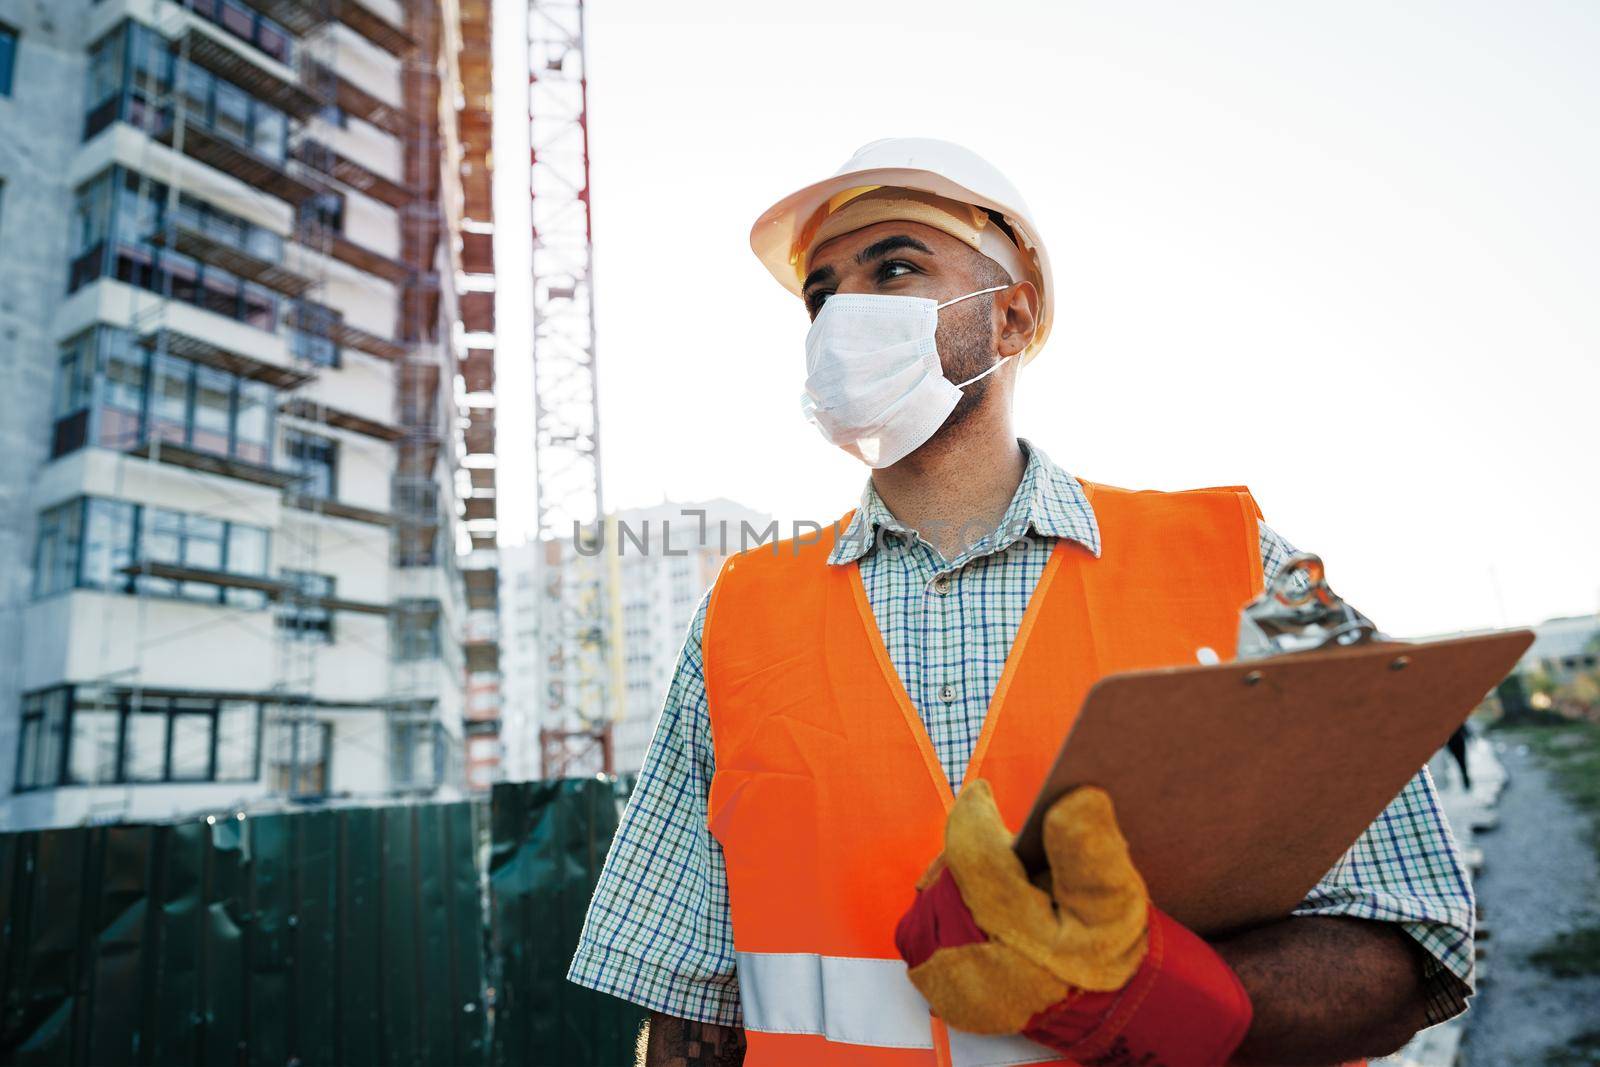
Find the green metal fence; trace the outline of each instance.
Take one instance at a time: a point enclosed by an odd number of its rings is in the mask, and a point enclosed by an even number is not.
[[[0,1063],[94,1065],[401,1065],[628,1064],[639,1012],[619,1001],[575,989],[560,981],[616,819],[615,786],[597,779],[499,786],[490,805],[468,802],[332,809],[170,824],[87,827],[0,835]]]

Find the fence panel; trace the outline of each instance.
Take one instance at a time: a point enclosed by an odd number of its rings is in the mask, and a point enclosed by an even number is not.
[[[564,978],[588,903],[617,823],[622,788],[599,778],[495,785],[492,799],[491,942],[497,995],[492,1058],[493,1066],[548,1065],[614,1067],[633,1063],[635,1038],[646,1013],[632,1004],[567,983]]]
[[[458,803],[327,810],[178,823],[60,829],[0,836],[0,1063],[89,1065],[302,1064],[484,1065],[487,1059],[482,903],[478,840],[486,822],[482,804]]]

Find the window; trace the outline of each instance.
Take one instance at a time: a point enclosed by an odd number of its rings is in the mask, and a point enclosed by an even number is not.
[[[65,686],[25,695],[22,701],[22,728],[19,740],[17,789],[120,782],[246,781],[258,776],[259,702],[198,695],[176,696],[106,692],[93,687]]]
[[[83,507],[78,499],[41,512],[38,525],[34,565],[34,596],[47,596],[74,587],[77,583],[78,563],[81,547]]]
[[[269,784],[272,791],[294,797],[324,796],[328,788],[328,766],[331,749],[332,725],[326,721],[277,721],[270,725],[267,747],[270,761]]]
[[[96,414],[95,442],[105,446],[120,449],[131,447],[141,436],[145,396],[147,351],[134,345],[130,332],[103,327],[95,332],[101,378],[100,407]]]
[[[340,349],[335,339],[343,316],[326,306],[303,300],[295,303],[290,316],[292,349],[295,357],[319,366],[340,366]]]
[[[89,498],[84,501],[85,507],[83,554],[78,583],[86,587],[125,591],[131,588],[132,576],[129,571],[133,558],[137,506],[129,502],[99,498]]]
[[[75,691],[70,720],[70,744],[67,784],[93,784],[119,781],[118,767],[121,729],[121,711],[116,701],[97,698],[81,691]]]
[[[0,96],[10,96],[12,92],[14,71],[17,51],[18,33],[8,25],[0,24]]]
[[[172,226],[198,232],[218,243],[274,264],[283,260],[283,236],[190,196],[181,195],[170,218],[167,211],[169,188],[118,165],[78,189],[73,212],[73,255],[67,291],[71,292],[104,275],[219,313],[267,332],[276,332],[280,315],[280,298],[273,290],[245,281],[213,265],[156,245]]]
[[[273,413],[277,397],[276,389],[265,383],[248,379],[238,381],[233,454],[241,460],[260,465],[267,465],[271,458]]]
[[[293,58],[293,39],[281,25],[269,18],[256,12],[238,0],[183,0],[185,6],[244,41],[255,46],[272,58],[288,65]]]
[[[241,144],[250,143],[251,123],[251,98],[245,92],[230,84],[220,81],[215,83],[215,113],[212,126],[217,134]]]
[[[229,451],[233,411],[233,398],[236,377],[208,366],[201,365],[194,368],[195,376],[193,393],[194,401],[190,443],[195,448],[207,452],[226,455]]]
[[[229,523],[226,537],[226,571],[231,574],[250,577],[266,577],[268,568],[269,542],[268,530],[258,527]],[[266,606],[267,594],[260,589],[231,586],[224,588],[224,598],[229,604],[259,608]]]
[[[252,701],[224,700],[218,703],[216,735],[216,780],[221,781],[253,780],[258,776],[259,705]]]
[[[285,569],[280,574],[290,588],[280,601],[277,622],[278,628],[287,632],[296,639],[327,644],[334,642],[332,611],[321,601],[334,595],[335,577],[328,575]]]
[[[149,782],[162,781],[166,776],[166,736],[168,721],[164,708],[150,706],[149,702],[141,701],[126,718],[123,735],[122,780],[134,782]]]
[[[288,123],[284,113],[198,66],[172,54],[166,38],[137,23],[125,23],[93,46],[90,65],[89,105],[83,129],[86,140],[118,119],[154,132],[170,131],[175,121],[174,100],[183,108],[183,121],[206,129],[279,165],[286,159]],[[188,6],[285,63],[292,56],[292,38],[281,26],[230,0],[219,7],[194,0]]]
[[[307,496],[320,499],[335,499],[336,493],[337,442],[329,438],[296,430],[285,432],[285,451],[291,468],[299,475],[298,490]]]
[[[179,579],[132,573],[137,562],[159,563],[237,577],[263,577],[267,572],[271,534],[265,528],[109,499],[89,497],[76,499],[40,513],[35,554],[35,596],[45,596],[73,588],[92,588],[124,593],[138,592],[263,608],[266,599],[264,591],[217,580]]]
[[[88,78],[87,101],[91,122],[96,113],[109,106],[113,111],[122,91],[125,69],[124,63],[125,41],[122,35],[114,33],[102,39],[92,50],[88,66]]]
[[[58,361],[56,387],[53,405],[55,422],[52,440],[52,456],[64,454],[82,446],[88,437],[89,408],[92,402],[95,362],[92,331],[63,346]]]
[[[158,354],[152,364],[153,385],[149,401],[149,432],[151,437],[183,444],[187,440],[190,415],[189,397],[194,364],[166,354]]]
[[[400,601],[391,617],[392,658],[399,661],[411,661],[438,658],[440,654],[439,605],[437,601],[408,599]]]
[[[157,438],[204,452],[262,466],[269,465],[277,395],[272,386],[203,364],[197,364],[163,352],[154,355],[133,340],[128,331],[101,325],[70,340],[61,349],[52,455],[59,456],[89,443],[124,450]],[[151,384],[146,392],[146,362]]]
[[[335,191],[324,191],[302,202],[298,208],[298,221],[301,232],[308,234],[314,239],[325,232],[343,233],[344,197]]]
[[[18,761],[15,780],[16,789],[20,790],[55,784],[60,778],[65,751],[66,721],[69,690],[64,687],[30,695],[22,698]]]
[[[216,708],[215,702],[191,698],[181,698],[174,701],[169,720],[169,736],[167,770],[167,779],[175,781],[205,781],[213,778],[213,769]]]
[[[390,724],[389,739],[391,788],[430,787],[438,782],[441,749],[437,744],[437,725],[430,721],[420,722],[395,722]]]

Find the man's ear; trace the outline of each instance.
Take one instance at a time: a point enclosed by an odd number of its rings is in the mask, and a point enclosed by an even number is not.
[[[1035,334],[1039,304],[1039,293],[1031,281],[1022,281],[1001,293],[998,354],[1002,357],[1016,355],[1025,350]]]

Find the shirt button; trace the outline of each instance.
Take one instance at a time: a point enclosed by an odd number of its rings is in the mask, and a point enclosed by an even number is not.
[[[955,686],[946,683],[939,691],[939,696],[942,701],[948,703],[953,702],[957,696],[957,691]]]
[[[948,576],[941,575],[932,582],[931,589],[938,595],[943,596],[948,594],[950,590],[950,581]]]

